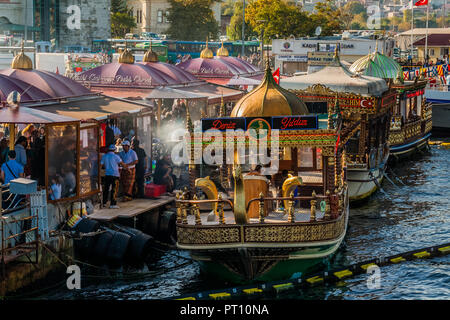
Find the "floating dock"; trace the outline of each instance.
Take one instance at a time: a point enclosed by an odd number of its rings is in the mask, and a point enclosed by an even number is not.
[[[103,221],[112,221],[118,218],[135,218],[141,214],[149,211],[163,206],[171,203],[175,201],[175,197],[171,196],[162,196],[156,199],[135,199],[131,201],[123,202],[118,202],[119,209],[111,209],[108,207],[93,210],[95,211],[87,218]]]

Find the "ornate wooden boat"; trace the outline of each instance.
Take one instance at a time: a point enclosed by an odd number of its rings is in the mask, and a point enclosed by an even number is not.
[[[321,114],[326,118],[337,112],[341,113],[343,118],[342,128],[351,127],[359,123],[358,132],[348,142],[345,148],[346,152],[348,189],[350,201],[362,200],[368,197],[379,188],[384,175],[389,155],[388,138],[392,110],[396,103],[396,91],[388,86],[384,80],[374,77],[354,74],[341,64],[337,49],[333,62],[319,71],[310,74],[282,79],[280,85],[294,93],[306,103],[310,112]]]
[[[432,115],[431,104],[427,102],[424,96],[427,81],[424,76],[417,77],[413,80],[408,81],[403,79],[402,67],[393,59],[379,52],[377,47],[374,52],[357,60],[350,66],[349,70],[357,74],[361,74],[384,79],[390,87],[397,92],[396,104],[392,111],[393,113],[389,134],[390,158],[396,160],[406,157],[426,147],[431,134],[432,124]]]
[[[277,85],[272,78],[271,70],[267,66],[264,80],[256,89],[241,99],[233,109],[231,116],[212,119],[202,119],[202,130],[194,131],[189,119],[186,140],[188,146],[191,187],[177,195],[177,246],[181,249],[188,250],[204,271],[216,278],[237,283],[278,280],[297,276],[312,270],[328,260],[336,251],[345,237],[348,219],[348,188],[346,180],[346,161],[344,145],[358,129],[359,123],[339,131],[326,125],[321,129],[317,115],[309,115],[306,107],[300,99]],[[207,174],[207,166],[194,160],[198,153],[215,144],[214,155],[231,160],[231,164],[209,165],[220,169],[220,179],[215,183]],[[251,167],[246,160],[256,145],[268,151],[270,162],[260,172],[250,171]],[[211,211],[202,212],[199,207],[206,203],[214,204]],[[200,200],[195,191],[196,187],[202,190],[208,199]],[[236,135],[240,128],[245,133],[244,137]],[[335,119],[329,123],[341,121],[337,113]],[[227,187],[232,180],[235,185],[231,188]],[[218,193],[219,186],[227,191]],[[210,133],[212,128],[215,134],[212,138]],[[228,154],[219,152],[226,149]],[[254,127],[257,133],[256,138],[253,131]]]

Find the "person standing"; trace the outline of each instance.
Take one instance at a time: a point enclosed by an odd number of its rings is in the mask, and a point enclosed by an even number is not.
[[[122,142],[123,151],[120,152],[119,155],[122,161],[122,162],[126,164],[126,168],[122,170],[120,175],[123,188],[124,196],[124,201],[128,201],[132,200],[133,187],[135,180],[136,169],[135,167],[138,162],[138,158],[136,152],[130,149],[130,143],[127,139]]]
[[[24,167],[27,165],[27,157],[26,153],[27,139],[25,136],[20,136],[17,140],[15,144],[16,157],[16,161]]]
[[[139,198],[143,198],[145,197],[144,190],[144,178],[147,168],[147,156],[144,149],[139,146],[139,140],[135,139],[132,142],[132,147],[136,154],[138,159],[138,163],[136,165],[136,180],[135,180],[137,188],[137,197]]]
[[[9,161],[6,162],[1,165],[1,179],[3,183],[4,184],[8,184],[11,180],[16,179],[20,177],[23,177],[24,169],[22,165],[16,160],[16,151],[11,149],[8,153]]]
[[[117,202],[117,194],[119,186],[119,180],[120,176],[119,171],[119,165],[125,168],[127,167],[122,161],[120,157],[114,153],[116,148],[113,144],[109,146],[108,151],[101,159],[101,163],[105,168],[105,174],[103,190],[103,206],[106,206],[108,199],[109,191],[110,193],[110,209],[118,209]]]

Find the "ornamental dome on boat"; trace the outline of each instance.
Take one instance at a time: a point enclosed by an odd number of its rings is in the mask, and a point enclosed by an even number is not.
[[[32,64],[31,59],[24,54],[23,45],[21,52],[15,56],[11,64],[11,68],[2,70],[0,70],[0,74],[20,80],[39,89],[48,95],[48,99],[56,98],[80,96],[92,94],[91,91],[82,85],[62,75],[46,71],[32,69]]]
[[[362,57],[354,62],[349,68],[350,71],[354,73],[359,73],[364,75],[387,79],[396,79],[400,70],[402,70],[401,66],[393,59],[387,56],[382,53],[378,52],[378,45],[374,52]]]
[[[195,76],[171,64],[155,61],[157,59],[151,49],[145,54],[142,62],[135,63],[134,58],[130,51],[126,48],[119,57],[118,62],[108,63],[86,71],[78,75],[74,75],[74,79],[79,82],[87,83],[91,86],[98,87],[117,87],[150,88],[162,86],[183,85],[200,81]]]
[[[299,99],[296,95],[284,89],[277,84],[273,78],[271,69],[270,68],[268,60],[267,62],[265,74],[262,83],[249,93],[240,99],[236,104],[231,113],[231,117],[249,117],[272,116],[295,115],[303,115],[309,113],[307,108],[303,101]]]
[[[236,76],[252,77],[257,76],[261,77],[263,73],[260,69],[254,66],[250,63],[242,59],[235,57],[230,57],[227,50],[222,43],[221,47],[217,51],[217,55],[214,57],[211,50],[209,48],[205,48],[201,53],[200,58],[190,59],[180,63],[176,66],[200,78],[230,78]],[[210,51],[205,52],[206,49]]]
[[[280,79],[280,84],[283,88],[291,90],[304,90],[314,86],[320,84],[336,92],[341,92],[357,94],[364,96],[373,96],[378,97],[380,96],[389,89],[385,80],[375,77],[352,73],[345,66],[341,64],[337,50],[336,50],[333,62],[329,65],[318,71],[310,74]]]

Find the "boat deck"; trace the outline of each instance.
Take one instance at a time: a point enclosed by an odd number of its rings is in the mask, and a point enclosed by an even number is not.
[[[109,207],[103,208],[96,208],[92,214],[88,216],[91,219],[99,220],[104,221],[110,221],[114,220],[118,218],[132,218],[137,216],[143,213],[160,207],[171,203],[175,201],[175,197],[171,196],[160,196],[159,198],[153,199],[135,199],[131,201],[123,202],[118,202],[117,205],[121,208],[117,209],[110,209]]]
[[[265,223],[288,223],[288,214],[283,212],[279,212],[271,211],[265,218]],[[295,222],[310,222],[310,209],[300,208],[295,208]],[[213,221],[208,221],[208,216],[210,212],[206,213],[202,213],[200,214],[202,225],[219,225],[219,221],[218,216],[215,216]],[[232,211],[224,211],[225,223],[228,224],[235,224],[234,215]],[[188,215],[187,219],[188,224],[195,225],[195,215]],[[324,217],[324,213],[318,210],[316,213],[316,219],[320,219]],[[259,218],[250,218],[248,223],[259,223]],[[213,217],[212,213],[210,217]]]

